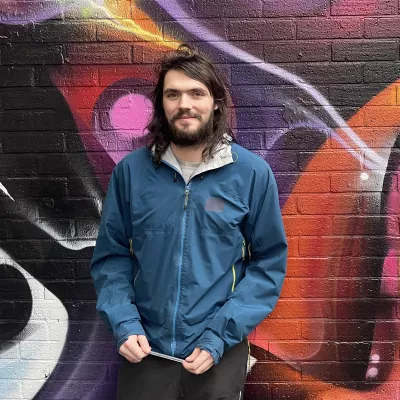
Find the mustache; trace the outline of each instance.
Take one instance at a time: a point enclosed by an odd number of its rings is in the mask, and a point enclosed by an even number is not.
[[[201,116],[199,114],[193,113],[188,113],[187,111],[181,110],[182,111],[178,111],[171,119],[171,122],[175,122],[178,118],[179,119],[183,117],[191,117],[196,118],[199,120],[201,120]]]

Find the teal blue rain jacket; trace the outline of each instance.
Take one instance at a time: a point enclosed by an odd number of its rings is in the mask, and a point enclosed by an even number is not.
[[[127,155],[114,169],[108,189],[91,267],[91,272],[98,297],[97,310],[114,333],[118,348],[131,334],[145,335],[154,351],[182,358],[186,357],[197,347],[209,351],[217,364],[225,351],[242,341],[274,308],[280,294],[285,274],[287,254],[287,244],[280,211],[276,182],[269,166],[264,160],[236,144],[221,147],[210,162],[201,164],[187,185],[182,177],[179,166],[169,150],[160,165],[154,164],[150,149],[142,148]]]

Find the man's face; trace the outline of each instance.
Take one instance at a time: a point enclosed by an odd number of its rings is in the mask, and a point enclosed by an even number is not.
[[[182,72],[177,70],[169,70],[165,77],[163,91],[163,108],[170,127],[171,141],[177,145],[184,146],[195,146],[204,143],[209,136],[213,134],[212,128],[213,124],[213,112],[217,107],[207,87],[202,83],[189,77]]]

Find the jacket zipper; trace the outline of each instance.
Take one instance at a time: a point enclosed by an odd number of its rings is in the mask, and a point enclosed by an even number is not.
[[[177,295],[172,324],[172,335],[171,348],[172,356],[176,355],[175,354],[176,348],[176,319],[180,301],[181,283],[181,277],[183,261],[183,255],[184,241],[186,233],[187,209],[190,191],[191,185],[190,183],[185,186],[184,196],[184,210],[182,219],[181,232],[181,241],[179,259],[178,272]]]
[[[235,288],[236,280],[236,273],[235,266],[233,263],[232,267],[233,281],[232,285],[232,289],[231,291],[233,292]]]

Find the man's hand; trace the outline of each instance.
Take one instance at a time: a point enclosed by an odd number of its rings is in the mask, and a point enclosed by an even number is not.
[[[211,354],[205,350],[201,350],[200,348],[195,348],[192,354],[185,359],[182,364],[185,369],[190,372],[194,374],[198,375],[202,374],[211,368],[214,364],[214,360]]]
[[[142,335],[132,335],[119,347],[119,354],[126,358],[129,362],[133,363],[137,363],[139,362],[150,353],[151,349],[148,342],[146,336]]]

